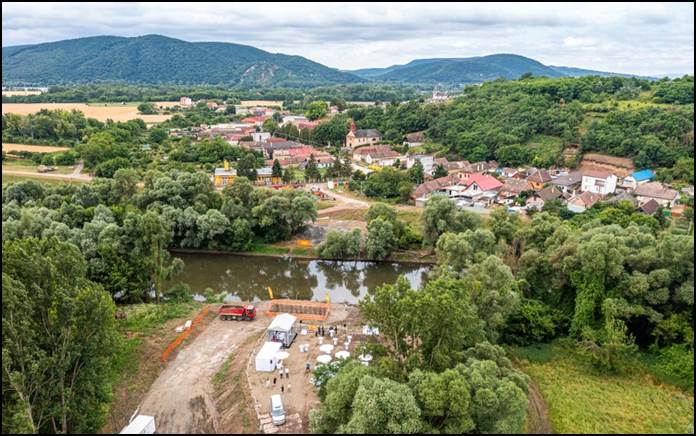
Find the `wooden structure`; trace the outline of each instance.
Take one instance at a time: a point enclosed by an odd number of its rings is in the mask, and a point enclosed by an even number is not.
[[[326,302],[307,301],[301,300],[279,299],[277,300],[272,300],[270,310],[266,312],[266,316],[276,316],[283,313],[288,313],[294,315],[298,320],[307,321],[318,321],[325,322],[328,318],[330,310],[330,304]]]

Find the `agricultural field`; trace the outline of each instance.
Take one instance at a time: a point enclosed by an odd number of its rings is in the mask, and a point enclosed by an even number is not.
[[[283,100],[242,100],[239,105],[244,107],[263,106],[276,106],[282,108],[283,106]]]
[[[37,153],[49,153],[66,151],[71,149],[68,147],[55,146],[37,145],[22,144],[10,143],[2,143],[2,150],[6,152],[19,151],[25,151]]]
[[[17,90],[15,91],[5,90],[1,92],[3,96],[24,96],[35,95],[39,95],[43,92],[36,90]]]
[[[26,115],[35,113],[42,109],[56,110],[60,109],[65,110],[78,110],[83,112],[86,117],[104,121],[111,119],[114,121],[126,121],[139,118],[150,124],[167,121],[172,115],[139,115],[137,108],[137,104],[127,104],[123,105],[116,103],[66,103],[7,103],[2,105],[2,113],[14,113],[20,115]],[[177,104],[174,102],[162,102],[171,105]]]
[[[554,432],[571,434],[586,433],[682,433],[693,432],[694,408],[694,396],[673,386],[662,383],[642,368],[633,368],[618,375],[609,375],[596,372],[574,349],[558,344],[545,344],[512,350],[519,360],[521,368],[537,383],[547,405]]]

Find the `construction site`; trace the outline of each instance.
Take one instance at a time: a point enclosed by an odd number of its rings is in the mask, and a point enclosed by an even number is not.
[[[159,433],[309,433],[308,419],[310,410],[319,404],[313,374],[317,366],[353,356],[366,338],[357,306],[336,303],[285,299],[273,299],[264,302],[206,305],[195,318],[178,327],[181,331],[163,351],[160,357],[162,369],[126,425],[136,426],[141,421],[154,428]],[[282,403],[282,424],[272,415],[271,400],[276,394]]]

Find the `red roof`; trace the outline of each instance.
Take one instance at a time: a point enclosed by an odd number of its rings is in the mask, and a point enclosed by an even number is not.
[[[471,175],[466,181],[466,186],[468,187],[475,183],[477,184],[482,191],[486,191],[498,189],[504,185],[494,177],[487,174],[477,173]]]
[[[252,117],[248,117],[241,120],[242,122],[247,123],[263,123],[269,117],[263,116],[254,116]]]

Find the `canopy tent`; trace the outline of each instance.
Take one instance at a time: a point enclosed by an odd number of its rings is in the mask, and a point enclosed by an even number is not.
[[[320,355],[317,357],[317,361],[322,364],[327,364],[331,362],[332,358],[330,355]]]
[[[272,372],[276,369],[279,363],[279,360],[277,355],[282,346],[281,342],[266,342],[256,356],[255,363],[257,371]]]
[[[280,314],[275,317],[267,329],[268,340],[272,342],[279,342],[286,348],[291,345],[297,335],[295,328],[296,317],[290,314],[284,313],[285,314]]]
[[[347,359],[349,356],[350,358],[350,352],[343,350],[342,350],[335,353],[335,357],[338,359]]]

